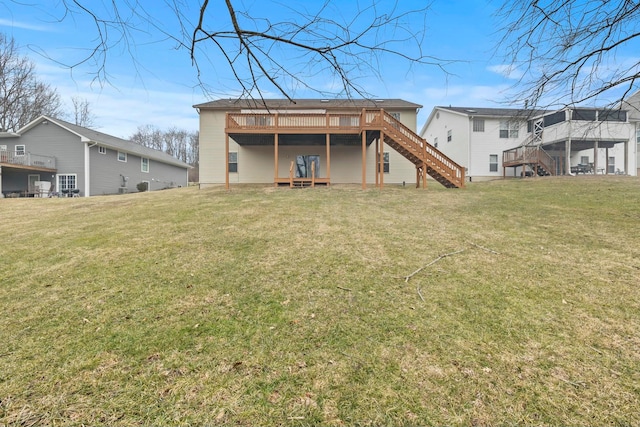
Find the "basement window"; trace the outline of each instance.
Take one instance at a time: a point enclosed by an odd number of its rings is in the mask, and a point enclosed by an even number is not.
[[[238,171],[238,153],[236,152],[229,152],[228,155],[228,169],[230,173],[237,173]]]
[[[389,173],[389,153],[388,151],[384,151],[386,152],[382,153],[382,172],[387,173]],[[380,166],[380,162],[378,162],[378,169]]]
[[[498,155],[496,154],[490,154],[489,157],[490,157],[489,162],[489,171],[492,172],[498,172]]]

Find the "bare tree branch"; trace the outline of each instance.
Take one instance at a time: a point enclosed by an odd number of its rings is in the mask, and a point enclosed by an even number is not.
[[[527,104],[533,107],[545,108],[552,105],[574,105],[590,101],[620,104],[631,93],[638,89],[637,82],[640,75],[640,58],[637,54],[640,37],[640,2],[627,0],[551,0],[547,1],[517,2],[505,1],[498,16],[503,20],[501,41],[499,45],[505,52],[505,59],[512,69],[519,69],[523,77],[517,82],[518,94],[513,101],[517,105]],[[631,50],[630,54],[625,55],[623,49]]]
[[[181,0],[166,0],[153,6],[172,9],[173,22],[162,21],[158,13],[136,0],[105,2],[99,7],[87,0],[60,0],[64,13],[57,19],[87,19],[94,24],[94,40],[86,55],[68,65],[73,68],[93,62],[96,79],[101,82],[110,81],[107,69],[108,58],[117,46],[125,46],[136,67],[145,68],[136,59],[137,37],[143,35],[148,38],[160,34],[161,40],[172,40],[178,50],[188,53],[203,88],[220,83],[207,80],[211,70],[219,69],[223,64],[230,71],[242,96],[261,99],[273,91],[291,100],[298,88],[312,89],[320,95],[372,97],[359,82],[361,76],[378,76],[386,62],[405,62],[407,70],[416,64],[434,66],[446,74],[446,66],[453,61],[427,55],[423,52],[425,28],[409,24],[414,17],[425,17],[430,7],[427,1],[423,7],[408,9],[405,2],[398,0],[390,3],[379,0],[368,0],[345,5],[336,0],[326,0],[314,10],[307,3],[292,5],[276,0],[270,4],[282,11],[283,19],[272,23],[269,18],[257,16],[242,2],[227,0],[223,3],[203,0],[196,10],[191,3]],[[332,89],[324,88],[325,81],[336,84]],[[314,76],[322,76],[321,83],[311,81]]]

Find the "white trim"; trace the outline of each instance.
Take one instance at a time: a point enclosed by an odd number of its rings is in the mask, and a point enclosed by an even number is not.
[[[98,153],[104,155],[107,153],[107,148],[104,146],[98,146]]]
[[[85,142],[84,145],[84,197],[90,197],[90,146],[89,142]]]

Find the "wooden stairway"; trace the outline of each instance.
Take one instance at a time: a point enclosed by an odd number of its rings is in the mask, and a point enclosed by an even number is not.
[[[419,173],[426,170],[426,173],[447,188],[462,188],[465,184],[465,169],[456,163],[427,142],[387,112],[382,110],[366,110],[365,114],[364,127],[370,130],[379,130],[383,135],[383,142],[389,146],[413,163]]]
[[[546,176],[555,175],[556,165],[553,159],[541,146],[535,145],[523,145],[512,149],[503,151],[503,176],[506,176],[506,167],[521,167],[523,170],[522,175],[526,177],[526,172],[525,168],[530,168],[533,174],[540,176]]]

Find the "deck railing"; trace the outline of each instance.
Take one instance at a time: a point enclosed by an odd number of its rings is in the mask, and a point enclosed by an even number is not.
[[[0,163],[15,165],[27,166],[37,168],[56,169],[56,161],[55,157],[45,156],[31,153],[17,154],[14,151],[2,150],[0,153]]]
[[[503,165],[507,166],[523,164],[541,164],[550,174],[555,175],[555,160],[544,150],[538,146],[520,146],[518,147],[504,151],[502,161]]]
[[[243,130],[247,131],[254,130],[259,131],[284,129],[288,128],[313,129],[348,129],[354,131],[360,130],[360,114],[347,113],[333,114],[308,113],[300,114],[280,114],[228,113],[226,123],[227,130],[233,133],[233,130]]]

